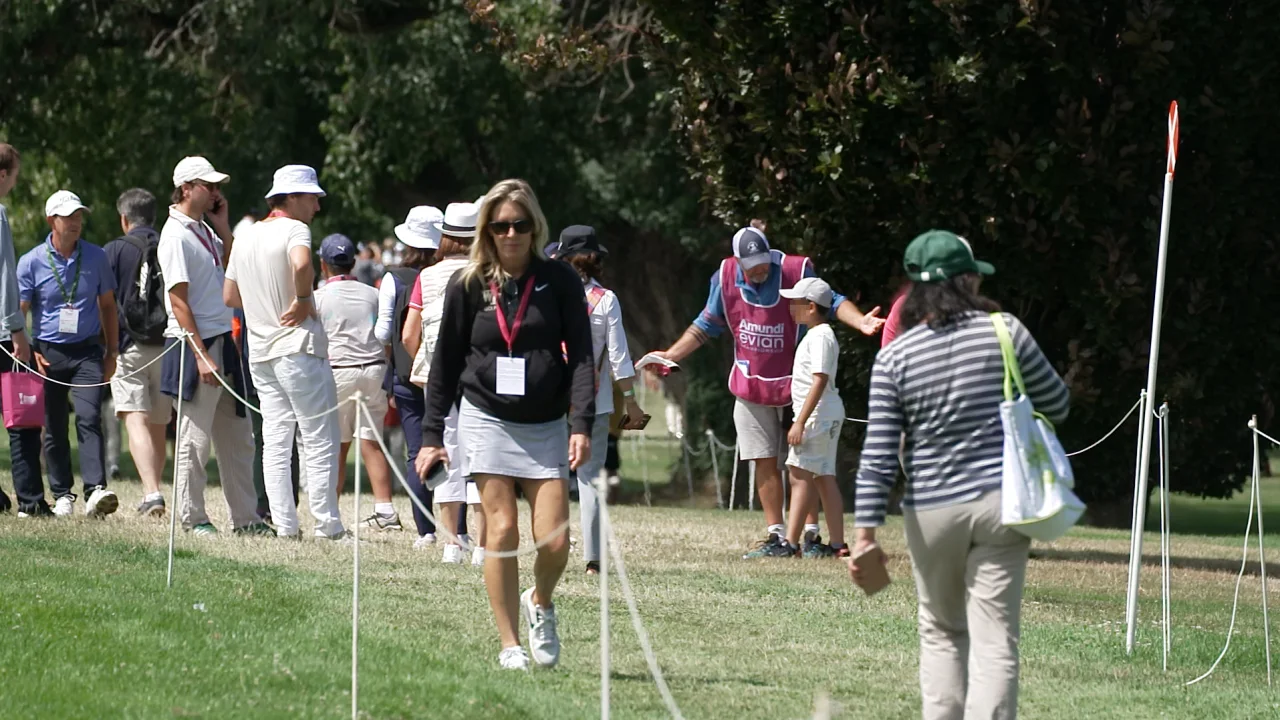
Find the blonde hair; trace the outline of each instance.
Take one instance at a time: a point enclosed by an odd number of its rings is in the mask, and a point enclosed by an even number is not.
[[[494,185],[484,197],[479,208],[475,239],[470,246],[470,262],[463,272],[462,279],[465,285],[477,280],[501,285],[510,278],[502,268],[498,259],[496,243],[488,230],[491,215],[502,203],[513,202],[522,207],[534,224],[530,255],[532,261],[540,257],[548,241],[548,225],[535,194],[527,182],[519,179],[506,179]]]

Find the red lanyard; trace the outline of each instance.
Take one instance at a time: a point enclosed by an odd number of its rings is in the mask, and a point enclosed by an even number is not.
[[[329,278],[325,283],[331,283],[343,281],[356,280],[357,278],[352,275],[335,275]]]
[[[213,242],[211,237],[207,237],[205,231],[203,224],[198,221],[191,226],[194,233],[200,241],[213,257],[215,261],[216,266],[221,266],[221,259],[217,250],[216,246]]]
[[[272,209],[269,213],[263,220],[268,220],[276,218],[285,218],[289,217],[285,211],[281,209]]]
[[[500,331],[508,346],[510,356],[512,355],[515,340],[521,328],[531,297],[535,279],[533,272],[525,283],[523,293],[515,316],[510,326],[509,326],[502,308],[501,294],[497,284],[490,283],[490,289],[495,305],[495,312]]]

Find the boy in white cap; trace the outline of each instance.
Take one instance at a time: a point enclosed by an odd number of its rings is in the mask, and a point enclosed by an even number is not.
[[[834,294],[828,283],[816,277],[802,278],[793,288],[780,290],[780,296],[790,301],[789,310],[796,323],[807,328],[796,349],[792,372],[791,396],[794,421],[787,434],[789,450],[787,460],[793,497],[785,539],[771,549],[774,554],[799,555],[801,534],[809,509],[814,507],[815,493],[820,497],[831,543],[810,554],[815,557],[835,555],[846,557],[849,553],[844,538],[842,497],[836,482],[836,460],[839,437],[844,419],[844,406],[835,386],[839,347],[828,317]]]
[[[328,339],[316,312],[312,288],[315,280],[309,223],[320,209],[319,198],[325,196],[313,168],[303,165],[288,165],[278,169],[266,198],[271,211],[266,218],[248,229],[230,260],[224,288],[224,300],[233,307],[243,307],[246,320],[251,376],[261,401],[263,416],[263,472],[271,513],[279,535],[292,537],[300,533],[291,483],[292,449],[295,431],[300,432],[300,458],[304,458],[307,495],[317,538],[339,539],[345,536],[336,498],[340,436],[337,415],[327,411],[337,406],[336,386],[328,361]]]
[[[49,483],[55,499],[54,514],[64,516],[72,514],[75,500],[68,433],[69,416],[74,408],[87,515],[102,516],[116,511],[119,499],[106,487],[105,450],[101,419],[103,389],[99,384],[114,374],[119,334],[115,301],[115,278],[104,250],[81,239],[84,215],[88,210],[76,194],[61,189],[49,197],[44,210],[51,230],[45,241],[24,255],[18,262],[19,295],[23,312],[32,312],[35,366],[48,378],[45,383],[45,419],[44,454],[48,463]],[[80,386],[70,388],[58,382]]]
[[[183,158],[174,168],[172,202],[156,249],[166,290],[165,301],[168,317],[166,348],[185,341],[183,350],[167,352],[162,360],[161,391],[172,398],[182,397],[182,407],[174,445],[178,496],[178,514],[185,529],[201,537],[218,533],[205,510],[206,469],[212,450],[216,450],[220,481],[235,533],[270,534],[270,530],[257,516],[253,477],[254,440],[248,410],[223,389],[216,376],[220,374],[242,395],[246,394],[241,359],[232,334],[232,311],[222,300],[223,271],[234,246],[227,206],[219,186],[230,178],[201,156]]]
[[[361,394],[372,418],[380,423],[387,413],[388,401],[384,383],[387,365],[385,349],[374,333],[379,301],[378,290],[359,281],[352,273],[357,255],[356,245],[346,235],[332,234],[323,239],[320,250],[321,270],[326,282],[315,293],[317,310],[329,340],[329,357],[341,409],[337,413],[341,436],[338,488],[340,494],[345,482],[345,464],[351,442],[355,439],[367,472],[368,486],[375,498],[374,514],[363,520],[368,527],[385,530],[404,530],[393,505],[389,463],[378,445],[381,427],[372,425],[369,418],[361,416],[359,437],[354,436],[359,409],[352,399],[357,393]]]

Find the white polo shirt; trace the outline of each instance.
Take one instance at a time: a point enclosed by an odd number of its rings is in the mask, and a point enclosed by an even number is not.
[[[243,237],[237,238],[226,274],[227,278],[237,283],[246,319],[249,356],[251,362],[256,363],[301,353],[327,358],[327,337],[321,322],[315,317],[309,317],[298,326],[288,327],[281,325],[280,318],[296,298],[293,268],[289,256],[290,249],[297,247],[311,248],[311,232],[306,224],[292,218],[279,217],[259,222],[246,229]]]
[[[333,277],[315,292],[315,303],[329,341],[329,356],[331,365],[336,368],[366,365],[387,361],[384,346],[376,337],[375,330],[379,307],[379,291],[357,280],[353,275]]]
[[[165,335],[178,338],[182,331],[174,314],[168,291],[178,284],[187,283],[187,300],[199,333],[203,339],[231,332],[233,311],[223,301],[224,270],[222,266],[223,245],[219,237],[206,223],[189,218],[174,206],[170,206],[168,218],[161,229],[157,252],[166,288],[164,300],[169,317]]]

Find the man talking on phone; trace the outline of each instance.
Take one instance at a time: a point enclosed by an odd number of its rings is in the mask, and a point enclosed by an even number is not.
[[[230,179],[203,157],[187,157],[176,165],[173,176],[174,189],[168,218],[161,231],[157,254],[165,284],[168,319],[166,348],[189,337],[183,350],[165,353],[162,372],[162,392],[183,401],[175,446],[175,469],[179,485],[178,510],[184,529],[202,537],[218,533],[205,510],[206,469],[211,447],[216,449],[221,484],[236,534],[272,534],[257,514],[253,475],[254,440],[248,410],[221,387],[216,375],[220,374],[243,396],[246,392],[239,352],[232,338],[232,310],[223,301],[222,292],[225,269],[234,242],[220,185]]]

